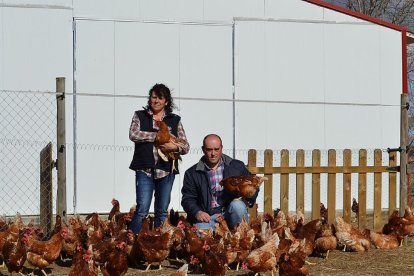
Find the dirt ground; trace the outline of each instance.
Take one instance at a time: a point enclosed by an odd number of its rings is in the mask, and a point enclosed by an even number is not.
[[[388,250],[372,249],[367,252],[345,252],[338,250],[330,252],[328,259],[316,257],[310,257],[308,260],[317,264],[309,265],[310,275],[414,275],[414,235],[407,238],[406,242],[400,248],[393,250]],[[145,272],[144,266],[137,268],[129,268],[126,275],[143,275],[154,276],[169,275],[178,269],[183,264],[176,261],[165,261],[163,264],[163,269],[159,271],[157,266],[151,267],[150,271]],[[70,261],[66,263],[55,263],[45,270],[52,275],[67,275],[70,267]],[[242,270],[238,271],[230,270],[225,275],[246,275],[253,276],[254,274],[247,270]],[[9,274],[5,267],[0,270],[0,276]],[[196,275],[202,275],[202,272],[189,271],[189,274]],[[36,271],[34,275],[44,275],[40,272]],[[24,273],[30,273],[30,270],[25,270]],[[265,275],[271,275],[270,272]]]

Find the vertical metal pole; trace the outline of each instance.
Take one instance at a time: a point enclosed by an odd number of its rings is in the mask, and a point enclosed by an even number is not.
[[[233,21],[232,32],[232,89],[233,87],[232,96],[232,107],[233,115],[232,113],[233,119],[233,123],[232,121],[233,127],[233,153],[232,157],[235,158],[236,156],[236,106],[235,99],[236,101],[235,88],[235,24]]]
[[[73,76],[73,107],[72,105],[73,111],[72,123],[73,127],[73,188],[73,210],[75,215],[77,212],[77,98],[76,94],[77,90],[76,79],[76,70],[77,66],[76,59],[76,22],[74,18],[73,20]]]
[[[408,138],[408,94],[404,92],[401,96],[401,113],[400,124],[401,122],[400,129],[400,145],[401,149],[400,158],[400,212],[401,217],[404,214],[405,208],[407,205],[407,197],[408,193],[407,188],[407,150],[406,150]]]
[[[58,186],[57,189],[57,214],[63,217],[66,212],[67,208],[66,199],[66,144],[65,121],[65,77],[56,78],[56,88],[57,110],[57,177]]]

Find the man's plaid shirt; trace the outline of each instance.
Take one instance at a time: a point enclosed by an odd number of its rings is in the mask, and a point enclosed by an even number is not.
[[[222,179],[223,179],[224,163],[222,159],[221,158],[220,162],[215,170],[211,168],[209,168],[206,163],[205,165],[206,169],[209,180],[211,191],[212,193],[211,206],[210,206],[212,210],[222,205],[222,199],[223,187],[219,184]]]

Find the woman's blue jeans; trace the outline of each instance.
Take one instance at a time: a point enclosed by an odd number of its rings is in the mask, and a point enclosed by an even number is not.
[[[246,222],[248,222],[248,213],[246,204],[241,200],[239,199],[234,199],[224,210],[223,214],[228,225],[230,229],[233,229],[236,225],[236,224],[241,222],[244,215]],[[206,229],[213,228],[216,222],[216,218],[222,214],[215,214],[211,216],[211,218],[210,222],[199,222],[195,223],[198,229]]]
[[[154,227],[160,227],[162,223],[167,217],[167,211],[171,197],[171,192],[175,177],[174,173],[171,173],[165,177],[159,179],[155,179],[151,176],[148,176],[145,172],[137,171],[136,174],[136,210],[131,222],[130,227],[133,232],[137,234],[141,229],[142,223],[142,219],[148,215],[153,195],[154,195]]]

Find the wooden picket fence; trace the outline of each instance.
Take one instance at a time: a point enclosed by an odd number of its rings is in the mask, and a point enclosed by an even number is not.
[[[390,152],[388,166],[382,166],[382,152],[379,148],[374,151],[374,166],[367,166],[367,149],[359,149],[359,161],[358,166],[352,166],[351,160],[352,154],[350,149],[343,150],[343,166],[336,166],[336,150],[332,149],[328,151],[328,162],[327,166],[321,165],[321,151],[317,149],[312,151],[312,166],[305,166],[305,154],[304,150],[300,149],[296,151],[296,167],[289,167],[289,150],[282,150],[280,158],[280,167],[273,167],[273,151],[268,149],[264,151],[264,167],[256,167],[257,154],[256,150],[252,149],[248,153],[248,169],[253,174],[264,174],[268,179],[264,184],[264,212],[272,213],[272,200],[273,178],[273,174],[279,174],[280,180],[280,209],[287,214],[290,199],[289,194],[289,174],[296,174],[296,211],[304,212],[305,192],[305,174],[312,174],[312,199],[311,218],[315,219],[320,217],[321,174],[328,173],[327,182],[327,193],[328,223],[334,223],[336,214],[336,174],[343,174],[343,216],[345,221],[351,222],[351,174],[358,174],[358,196],[359,210],[358,223],[360,228],[366,228],[367,220],[366,204],[367,194],[367,173],[374,173],[374,194],[373,229],[378,230],[382,229],[382,208],[381,204],[382,190],[382,173],[388,173],[389,181],[389,190],[388,194],[389,200],[388,215],[396,209],[397,192],[396,187],[396,178],[398,169],[397,164],[397,156],[396,152]],[[249,208],[249,215],[255,217],[258,211],[253,208]]]

